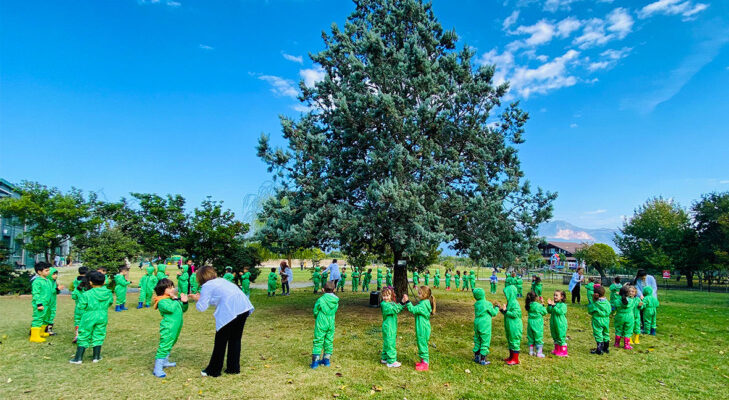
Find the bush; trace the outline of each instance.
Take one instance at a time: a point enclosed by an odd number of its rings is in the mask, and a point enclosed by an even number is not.
[[[0,264],[0,295],[13,294],[31,294],[31,279],[33,274],[28,271],[16,271],[11,265],[5,264]]]

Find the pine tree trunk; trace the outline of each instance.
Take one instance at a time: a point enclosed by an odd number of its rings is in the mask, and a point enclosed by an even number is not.
[[[398,265],[401,257],[399,254],[395,254],[393,258],[394,263],[393,267],[394,271],[393,282],[396,295],[399,300],[402,296],[408,292],[407,269],[406,265]]]

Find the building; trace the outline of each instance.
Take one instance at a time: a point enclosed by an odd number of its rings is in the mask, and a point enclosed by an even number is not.
[[[26,268],[31,269],[35,266],[35,262],[43,259],[43,255],[37,255],[31,254],[23,248],[20,236],[28,227],[16,218],[6,218],[0,214],[0,243],[8,252],[8,258],[7,263],[18,268]],[[20,195],[14,185],[4,179],[0,178],[0,198],[9,197],[18,198]],[[65,257],[69,254],[70,244],[66,242],[59,248],[56,251],[59,257]]]
[[[539,247],[546,264],[558,268],[574,268],[578,265],[578,261],[573,255],[580,249],[588,245],[588,243],[562,242],[556,241],[549,241],[545,244],[540,244]],[[567,259],[564,261],[557,261],[557,254],[562,255]]]

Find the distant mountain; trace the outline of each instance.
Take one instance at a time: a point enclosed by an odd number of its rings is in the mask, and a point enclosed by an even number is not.
[[[614,236],[618,229],[605,228],[591,229],[578,227],[566,221],[556,220],[540,224],[539,229],[540,236],[543,236],[548,240],[578,242],[602,243],[607,244],[615,249]]]

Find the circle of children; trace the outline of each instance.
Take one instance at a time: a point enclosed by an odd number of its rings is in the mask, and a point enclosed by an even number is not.
[[[609,288],[610,300],[606,298],[606,288],[591,281],[586,285],[588,294],[588,312],[592,317],[592,330],[597,346],[589,352],[599,355],[609,353],[610,338],[609,333],[610,317],[614,315],[615,346],[630,350],[633,343],[638,344],[641,331],[641,313],[643,317],[643,333],[656,334],[656,309],[659,304],[650,287],[644,287],[642,297],[637,296],[635,285],[622,285],[617,277],[615,281]],[[70,363],[81,364],[85,350],[92,346],[94,363],[101,360],[101,348],[106,336],[108,308],[115,303],[115,312],[126,311],[127,287],[133,283],[128,280],[129,267],[122,265],[113,280],[113,291],[108,288],[111,282],[104,268],[93,270],[82,266],[70,289],[75,305],[74,316],[76,353]],[[430,270],[423,272],[424,285],[420,286],[420,275],[416,270],[412,277],[413,288],[417,290],[418,304],[413,304],[406,293],[397,301],[390,267],[385,274],[377,267],[377,289],[380,294],[383,343],[380,362],[391,368],[401,367],[396,351],[397,315],[405,308],[415,316],[415,330],[419,362],[414,366],[417,371],[429,370],[429,343],[431,332],[430,318],[437,311],[432,289],[440,289],[440,271],[436,270],[430,287]],[[508,366],[518,364],[523,333],[522,310],[516,298],[522,297],[523,279],[514,272],[506,278],[503,290],[507,304],[486,301],[484,290],[476,287],[475,271],[452,274],[449,268],[444,275],[445,291],[451,291],[451,278],[457,291],[472,291],[474,299],[474,362],[483,365],[491,364],[487,358],[490,352],[492,321],[500,312],[504,315],[504,327],[510,355],[504,360]],[[148,265],[139,285],[140,290],[137,309],[153,306],[161,314],[159,347],[155,356],[154,376],[165,377],[164,368],[177,366],[168,357],[182,329],[182,314],[188,309],[188,293],[193,299],[200,289],[192,264],[182,264],[178,280],[179,291],[168,277],[165,264]],[[527,337],[530,355],[543,358],[544,315],[550,314],[549,326],[554,345],[551,355],[567,358],[567,308],[565,291],[558,290],[544,305],[541,279],[535,274],[525,300],[525,308],[528,314]],[[326,272],[315,266],[312,277],[315,294],[322,288],[324,293],[314,304],[315,324],[311,368],[331,365],[336,313],[339,299],[334,292],[344,290],[347,275],[345,266],[339,280],[329,280]],[[54,334],[53,327],[56,311],[56,296],[64,287],[57,285],[58,270],[43,261],[35,265],[36,274],[32,281],[32,317],[30,341],[41,343]],[[355,268],[351,274],[352,291],[368,292],[373,270],[360,271]],[[250,272],[246,268],[239,278],[243,292],[250,297]],[[272,268],[268,282],[269,297],[276,291],[276,271]],[[491,294],[497,293],[498,279],[494,270],[489,280]],[[234,275],[228,270],[223,278],[232,282]]]

